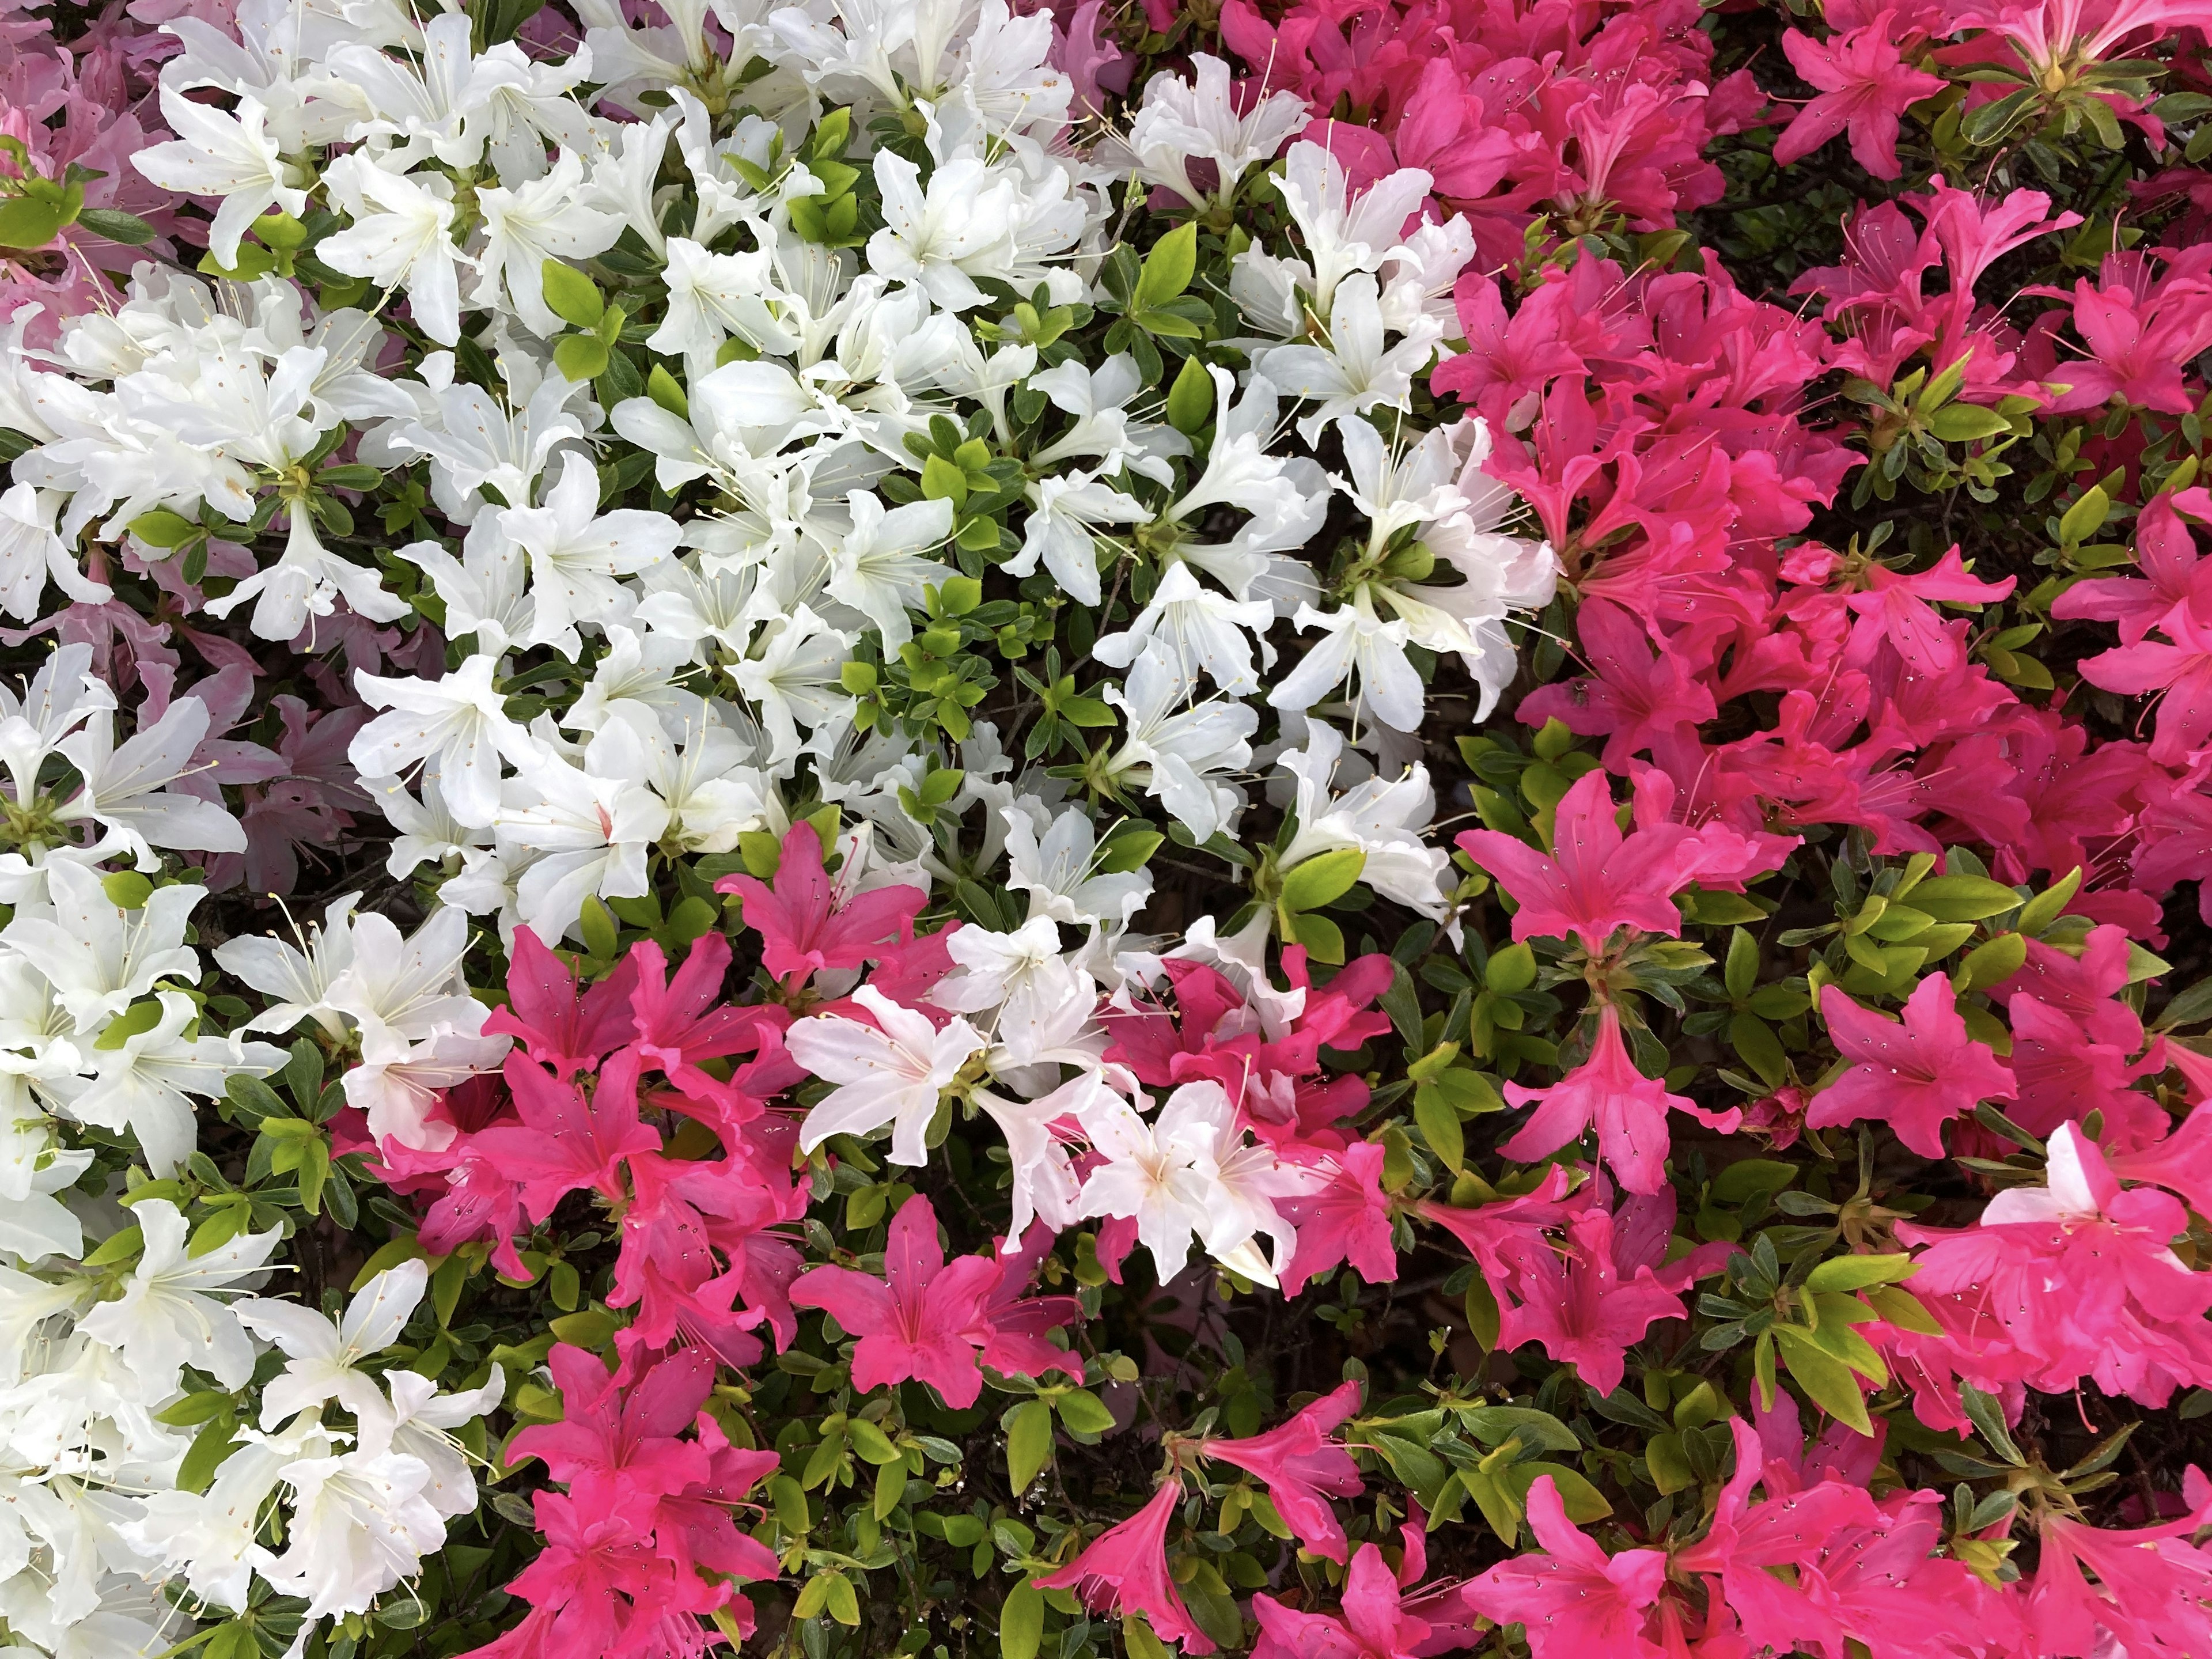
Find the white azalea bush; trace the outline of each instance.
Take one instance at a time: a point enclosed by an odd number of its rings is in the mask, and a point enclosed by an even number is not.
[[[396,1651],[447,1597],[440,1652],[493,1632],[485,1560],[508,1572],[546,1507],[478,1492],[514,1468],[484,1425],[504,1401],[522,1425],[562,1416],[548,1355],[621,1297],[528,1188],[511,1212],[477,1148],[543,1040],[531,992],[574,970],[643,986],[638,956],[736,938],[810,1107],[794,1139],[750,1153],[805,1199],[847,1192],[866,1141],[915,1170],[943,1143],[948,1095],[997,1126],[1012,1191],[1007,1253],[1036,1220],[1130,1227],[1164,1284],[1198,1251],[1248,1283],[1275,1284],[1297,1249],[1291,1206],[1330,1175],[1273,1146],[1218,1081],[1188,1084],[1159,1108],[1107,1053],[1100,1008],[1145,1009],[1202,964],[1247,996],[1254,1033],[1284,1039],[1309,1003],[1270,963],[1342,964],[1359,905],[1387,901],[1434,939],[1481,879],[1451,866],[1425,756],[1438,726],[1482,720],[1517,671],[1511,619],[1551,603],[1558,565],[1487,469],[1494,436],[1478,418],[1438,414],[1426,376],[1462,343],[1453,295],[1475,242],[1414,167],[1351,174],[1303,98],[1253,89],[1205,53],[1118,101],[1098,18],[974,3],[701,9],[447,11],[246,0],[229,25],[177,16],[158,76],[163,136],[129,164],[198,210],[97,222],[130,255],[110,304],[68,316],[19,306],[0,354],[0,599],[35,671],[1,702],[0,1069],[10,1094],[0,1212],[0,1619],[17,1649],[59,1655]],[[637,1039],[677,1089],[729,1100],[732,1043],[694,1052],[640,1000]],[[1155,880],[1172,859],[1231,896],[1203,915]],[[678,1327],[732,1362],[750,1343],[706,1311]],[[893,933],[924,958],[855,983]]]

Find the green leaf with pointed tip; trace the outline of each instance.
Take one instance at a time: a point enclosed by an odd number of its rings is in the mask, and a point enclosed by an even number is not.
[[[1298,863],[1285,876],[1281,896],[1283,906],[1294,913],[1317,909],[1341,897],[1358,881],[1366,863],[1364,849],[1355,847],[1334,849]]]
[[[593,330],[600,324],[605,307],[605,299],[596,284],[583,272],[559,260],[549,258],[542,263],[541,279],[547,307],[563,321],[578,329]]]

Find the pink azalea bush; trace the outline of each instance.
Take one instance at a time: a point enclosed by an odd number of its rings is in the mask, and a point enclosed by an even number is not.
[[[475,5],[131,3],[0,9],[1,1053],[15,1105],[0,1176],[0,1624],[24,1651],[588,1659],[706,1654],[1571,1659],[2201,1659],[2212,1653],[2212,7],[2169,0],[1783,6],[1426,0]]]

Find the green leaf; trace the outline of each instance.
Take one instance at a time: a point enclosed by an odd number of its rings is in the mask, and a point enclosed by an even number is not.
[[[1014,1408],[1008,1428],[1006,1456],[1011,1489],[1017,1493],[1025,1492],[1053,1457],[1053,1436],[1051,1408],[1042,1400],[1030,1399]]]
[[[2060,521],[2060,534],[2063,543],[2075,546],[2086,541],[2104,526],[2110,514],[2110,498],[2101,485],[2093,485],[2066,510]]]
[[[605,313],[605,300],[596,284],[585,273],[559,260],[549,258],[543,262],[541,273],[544,300],[549,309],[571,326],[586,330],[596,329]]]
[[[2022,908],[2017,924],[2019,933],[2039,937],[2059,915],[2081,886],[2083,877],[2082,867],[2076,866],[2068,875],[2028,901]]]
[[[1093,871],[1098,874],[1129,873],[1143,867],[1165,840],[1164,835],[1147,830],[1133,830],[1114,836],[1106,842],[1093,862]]]
[[[1318,909],[1342,896],[1357,883],[1364,869],[1366,855],[1363,848],[1336,848],[1297,864],[1285,877],[1281,895],[1282,906],[1293,913]]]
[[[1894,1284],[1911,1276],[1918,1269],[1909,1255],[1855,1255],[1830,1258],[1815,1267],[1805,1282],[1807,1290],[1814,1292],[1851,1292],[1877,1285]]]
[[[1863,1295],[1885,1322],[1897,1328],[1924,1334],[1944,1335],[1944,1328],[1911,1292],[1887,1285],[1868,1287]]]
[[[237,1447],[238,1421],[227,1411],[210,1421],[196,1437],[178,1468],[175,1485],[179,1490],[196,1494],[206,1492],[218,1468]]]
[[[1612,1514],[1612,1506],[1599,1490],[1581,1474],[1565,1464],[1542,1461],[1532,1461],[1513,1464],[1496,1472],[1496,1477],[1521,1500],[1525,1512],[1526,1494],[1537,1478],[1547,1475],[1553,1480],[1568,1517],[1577,1525],[1589,1525]]]
[[[1185,293],[1195,271],[1197,227],[1194,221],[1177,228],[1161,239],[1146,258],[1131,301],[1132,313],[1148,311],[1163,306]]]
[[[73,218],[64,201],[57,197],[52,199],[24,196],[0,199],[0,247],[29,250],[41,248],[48,245]]]
[[[1071,1431],[1091,1436],[1103,1436],[1116,1425],[1113,1413],[1094,1394],[1086,1389],[1077,1389],[1057,1396],[1056,1405],[1061,1420]]]
[[[2001,1403],[1993,1396],[1961,1380],[1958,1389],[1965,1411],[1986,1445],[1997,1455],[2015,1468],[2026,1468],[2026,1461],[2008,1434]]]
[[[1724,968],[1724,982],[1730,996],[1740,1001],[1748,997],[1756,987],[1760,953],[1756,939],[1741,927],[1733,929]]]
[[[921,487],[924,496],[933,500],[949,500],[957,507],[966,501],[968,492],[967,475],[962,468],[942,455],[933,453],[925,460],[921,476]]]
[[[1187,436],[1195,436],[1212,416],[1215,398],[1214,384],[1205,365],[1194,356],[1186,358],[1169,392],[1165,409],[1171,426]]]
[[[1730,1043],[1737,1054],[1770,1088],[1779,1087],[1790,1074],[1787,1054],[1772,1028],[1755,1014],[1745,1011],[1732,1016],[1729,1030]]]
[[[106,240],[123,246],[143,246],[154,240],[157,233],[151,224],[134,214],[111,209],[85,209],[78,214],[76,222],[86,229]]]
[[[153,1030],[161,1024],[164,1011],[159,1000],[150,997],[131,1005],[102,1028],[92,1046],[96,1050],[107,1052],[120,1051],[131,1037]]]
[[[201,526],[168,509],[155,509],[133,520],[128,527],[131,533],[150,546],[164,549],[173,549],[203,533]]]
[[[1334,921],[1319,915],[1295,915],[1289,919],[1293,925],[1286,934],[1285,943],[1296,943],[1305,948],[1311,958],[1324,964],[1340,965],[1346,958],[1342,933]]]
[[[594,895],[586,896],[583,901],[578,926],[586,950],[593,958],[610,961],[618,954],[619,934],[615,918],[605,904]]]
[[[589,334],[564,335],[556,343],[553,355],[555,365],[566,379],[580,386],[595,379],[607,368],[610,359],[609,348],[603,341]]]
[[[106,897],[118,908],[127,911],[142,909],[154,891],[153,884],[147,878],[135,871],[126,870],[107,874],[102,878],[103,890]]]
[[[1042,1643],[1045,1606],[1043,1595],[1025,1579],[1008,1592],[1002,1608],[1000,1625],[1000,1659],[1036,1659]]]
[[[1929,878],[1915,886],[1911,894],[1912,907],[1936,917],[1938,921],[1955,922],[1980,921],[2022,906],[2022,898],[2010,888],[1984,877],[1967,875],[1947,875]]]
[[[1929,428],[1938,440],[1947,442],[1969,442],[2009,432],[2012,425],[2007,418],[1992,409],[1969,404],[1953,404],[1942,408],[1928,419]]]
[[[1439,1158],[1456,1175],[1464,1168],[1465,1142],[1460,1117],[1441,1091],[1428,1087],[1416,1090],[1415,1120],[1425,1140]]]
[[[1778,1325],[1771,1328],[1781,1358],[1807,1396],[1828,1414],[1863,1435],[1872,1435],[1871,1425],[1857,1376],[1849,1366],[1816,1345],[1807,1334],[1792,1326]]]
[[[1972,950],[1960,963],[1954,975],[1954,988],[1960,992],[1986,989],[2012,976],[2026,963],[2027,941],[2023,933],[2014,932],[1999,935]]]
[[[1491,990],[1503,994],[1528,989],[1534,983],[1537,968],[1533,951],[1526,942],[1517,942],[1493,951],[1485,969],[1485,985]]]
[[[655,364],[646,379],[646,395],[660,408],[679,419],[689,421],[688,393],[663,365]]]

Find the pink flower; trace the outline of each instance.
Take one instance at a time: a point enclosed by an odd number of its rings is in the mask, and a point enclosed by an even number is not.
[[[2076,582],[2053,600],[2051,613],[2054,618],[2103,620],[2118,623],[2122,645],[2135,645],[2179,604],[2212,611],[2212,568],[2197,553],[2188,520],[2212,520],[2212,492],[2199,487],[2177,493],[2158,495],[2144,504],[2136,526],[2136,575],[2094,579]]]
[[[588,1188],[611,1200],[623,1196],[618,1169],[633,1154],[659,1150],[661,1136],[640,1121],[638,1097],[639,1066],[635,1054],[625,1049],[607,1062],[596,1075],[588,1097],[576,1081],[562,1082],[520,1054],[508,1054],[502,1068],[522,1122],[495,1124],[471,1139],[470,1152],[489,1160],[520,1188],[522,1207],[533,1221],[545,1220],[565,1194]]]
[[[1982,1387],[2018,1379],[2045,1393],[2065,1393],[2086,1376],[2108,1395],[2124,1395],[2154,1408],[2163,1407],[2177,1387],[2212,1382],[2212,1329],[2203,1316],[2212,1308],[2212,1275],[2191,1272],[2174,1255],[2170,1242],[2187,1231],[2186,1212],[2172,1197],[2145,1187],[2123,1191],[2100,1151],[2068,1122],[2051,1136],[2045,1188],[2011,1188],[1992,1198],[1976,1228],[1953,1231],[1899,1223],[1896,1236],[1909,1245],[1923,1245],[1912,1290],[1950,1333],[1949,1350],[1960,1372]]]
[[[526,1428],[514,1437],[507,1462],[530,1457],[543,1459],[552,1479],[567,1483],[571,1496],[593,1516],[621,1516],[644,1531],[651,1530],[650,1511],[658,1500],[709,1475],[711,1461],[702,1446],[677,1437],[690,1425],[713,1389],[713,1357],[698,1349],[684,1349],[654,1365],[627,1389],[619,1389],[595,1355],[563,1343],[554,1346],[547,1360],[562,1399],[563,1420]]]
[[[1560,1253],[1547,1240],[1514,1252],[1510,1303],[1502,1297],[1499,1346],[1507,1349],[1533,1340],[1554,1359],[1572,1364],[1588,1386],[1604,1396],[1620,1387],[1625,1370],[1626,1352],[1656,1320],[1686,1316],[1680,1297],[1663,1287],[1649,1265],[1638,1265],[1625,1283],[1615,1255],[1614,1218],[1608,1211],[1592,1207],[1572,1218],[1567,1224],[1568,1249]]]
[[[1693,676],[1690,665],[1677,651],[1655,647],[1644,627],[1625,608],[1607,599],[1588,599],[1577,613],[1577,629],[1593,676],[1540,688],[1522,702],[1516,718],[1536,726],[1556,716],[1577,734],[1607,736],[1603,762],[1609,769],[1624,770],[1628,757],[1678,732],[1714,718],[1717,709],[1711,691]]]
[[[770,975],[793,986],[817,971],[859,968],[893,939],[902,944],[911,939],[913,920],[928,900],[924,890],[906,886],[884,887],[848,896],[839,903],[824,869],[821,843],[811,824],[793,823],[782,842],[782,856],[772,886],[747,875],[732,875],[716,882],[716,891],[741,895],[744,922],[763,936],[763,963]]]
[[[1352,1559],[1341,1601],[1341,1618],[1291,1610],[1263,1593],[1253,1598],[1253,1611],[1261,1626],[1261,1638],[1252,1651],[1252,1659],[1414,1659],[1425,1650],[1432,1626],[1406,1611],[1400,1584],[1374,1544],[1364,1542]]]
[[[513,1036],[531,1055],[563,1080],[596,1063],[629,1040],[632,1034],[632,1002],[638,967],[635,953],[625,957],[608,976],[580,992],[570,968],[526,927],[517,928],[510,948],[507,1006],[492,1011],[484,1023],[484,1034]]]
[[[1732,1133],[1742,1121],[1740,1109],[1711,1113],[1643,1074],[1632,1060],[1622,1040],[1617,1008],[1609,1002],[1601,1007],[1597,1033],[1588,1059],[1553,1085],[1538,1090],[1507,1083],[1504,1095],[1513,1106],[1536,1103],[1538,1109],[1500,1150],[1509,1158],[1527,1163],[1549,1155],[1596,1126],[1600,1154],[1626,1189],[1637,1194],[1656,1194],[1666,1185],[1665,1164],[1669,1142],[1667,1118],[1669,1107],[1680,1109],[1721,1133]]]
[[[1334,1171],[1328,1185],[1310,1194],[1295,1194],[1278,1201],[1278,1209],[1297,1231],[1297,1249],[1280,1276],[1284,1294],[1295,1296],[1313,1279],[1348,1262],[1369,1285],[1389,1282],[1396,1278],[1398,1267],[1389,1204],[1379,1184],[1385,1149],[1380,1143],[1358,1141],[1333,1155]]]
[[[2041,1555],[2025,1610],[2025,1621],[2036,1652],[2054,1654],[2124,1653],[2132,1656],[2192,1656],[2206,1651],[2206,1604],[2212,1601],[2212,1559],[2181,1542],[2204,1523],[2212,1496],[2201,1473],[2192,1466],[2184,1477],[2189,1512],[2177,1520],[2127,1533],[2100,1529],[2052,1511],[2040,1523]],[[2084,1569],[2095,1575],[2095,1588],[2085,1577]]]
[[[1661,1550],[1632,1549],[1611,1557],[1568,1521],[1554,1481],[1547,1475],[1538,1477],[1528,1492],[1527,1520],[1544,1553],[1528,1553],[1493,1567],[1464,1586],[1463,1597],[1469,1607],[1501,1624],[1522,1624],[1533,1659],[1662,1659],[1662,1650],[1644,1635],[1648,1611],[1659,1599],[1667,1577],[1667,1558]]]
[[[1327,1497],[1357,1498],[1365,1488],[1353,1458],[1330,1437],[1359,1407],[1361,1390],[1358,1382],[1348,1382],[1312,1402],[1274,1429],[1246,1439],[1207,1439],[1202,1448],[1205,1457],[1227,1462],[1261,1479],[1279,1513],[1308,1550],[1340,1564],[1346,1560],[1346,1539]]]
[[[2135,697],[2161,692],[2149,757],[2162,766],[2179,767],[2186,763],[2191,752],[2212,744],[2212,620],[2200,619],[2190,603],[2176,605],[2154,625],[2171,642],[2144,639],[2082,660],[2080,667],[2082,677],[2100,688]]]
[[[1925,1158],[1944,1158],[1942,1128],[1946,1121],[1971,1112],[1984,1099],[2011,1099],[2016,1092],[2014,1079],[1988,1046],[1968,1037],[1948,977],[1937,973],[1923,979],[1904,1005],[1902,1025],[1861,1006],[1832,984],[1823,987],[1820,1006],[1837,1048],[1854,1066],[1814,1097],[1806,1121],[1820,1128],[1871,1118],[1887,1121],[1906,1146]]]
[[[1794,27],[1784,33],[1784,49],[1801,77],[1818,91],[1774,143],[1775,162],[1788,166],[1848,129],[1853,156],[1876,178],[1895,179],[1901,171],[1896,153],[1900,115],[1910,105],[1943,90],[1947,83],[1941,76],[1905,68],[1903,54],[1892,33],[1897,14],[1886,9],[1867,25],[1817,42]]]
[[[1723,1490],[1711,1528],[1703,1540],[1675,1554],[1675,1565],[1681,1572],[1712,1575],[1753,1650],[1771,1644],[1781,1651],[1811,1646],[1832,1651],[1840,1646],[1836,1622],[1815,1601],[1808,1571],[1818,1559],[1832,1535],[1848,1527],[1875,1527],[1881,1519],[1866,1490],[1834,1480],[1770,1495],[1758,1504],[1750,1503],[1749,1492],[1765,1478],[1765,1465],[1758,1434],[1741,1418],[1729,1421],[1736,1448],[1736,1469]],[[1769,1570],[1779,1567],[1796,1569],[1794,1583]]]
[[[1182,1495],[1179,1481],[1165,1482],[1137,1515],[1101,1534],[1060,1571],[1031,1581],[1039,1588],[1073,1590],[1091,1611],[1143,1614],[1155,1636],[1199,1656],[1215,1652],[1215,1644],[1193,1621],[1170,1575],[1165,1555],[1165,1535]]]
[[[938,1236],[936,1215],[927,1198],[916,1194],[903,1204],[890,1225],[884,1279],[834,1265],[817,1267],[802,1275],[790,1288],[793,1304],[823,1310],[848,1334],[860,1338],[853,1358],[853,1384],[861,1393],[911,1379],[927,1382],[956,1410],[974,1404],[981,1389],[976,1355],[985,1339],[981,1327],[983,1300],[998,1286],[1000,1266],[988,1256],[963,1256],[947,1267]]]
[[[985,1336],[981,1363],[1004,1374],[1040,1377],[1055,1370],[1080,1382],[1083,1374],[1083,1358],[1048,1341],[1046,1333],[1080,1321],[1082,1304],[1073,1296],[1025,1296],[1040,1261],[1050,1251],[1056,1234],[1047,1224],[1032,1224],[1017,1251],[1005,1252],[1003,1241],[997,1241],[999,1278],[980,1308],[981,1328]]]
[[[1536,852],[1514,836],[1487,830],[1462,832],[1456,842],[1520,905],[1513,918],[1514,939],[1577,937],[1593,954],[1601,951],[1616,928],[1625,927],[1678,938],[1682,921],[1671,896],[1695,879],[1698,868],[1698,835],[1685,826],[1669,823],[1638,830],[1624,837],[1618,823],[1606,774],[1594,769],[1574,783],[1555,809],[1553,856]]]

